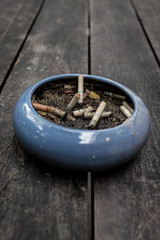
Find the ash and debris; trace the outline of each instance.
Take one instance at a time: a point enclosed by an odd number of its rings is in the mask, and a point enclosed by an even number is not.
[[[96,110],[103,99],[107,104],[105,111],[113,112],[112,113],[111,117],[99,119],[98,123],[94,129],[98,130],[99,129],[103,129],[112,128],[121,124],[127,119],[120,110],[120,106],[122,105],[122,101],[118,99],[111,98],[110,96],[107,96],[106,92],[112,92],[116,94],[124,95],[124,93],[113,87],[104,83],[91,80],[84,80],[84,93],[86,89],[94,92],[99,95],[100,95],[100,99],[92,99],[88,96],[81,105],[77,104],[73,109],[73,111],[91,106]],[[77,91],[78,83],[77,79],[65,80],[53,81],[42,86],[36,90],[32,97],[32,100],[41,104],[50,106],[57,107],[65,112],[67,110],[67,106]],[[55,119],[51,119],[47,114],[43,116],[41,116],[49,121],[62,126],[70,128],[79,129],[88,129],[87,125],[88,125],[91,119],[84,119],[83,116],[77,117],[75,121],[69,120],[66,118],[62,118],[58,117]],[[66,88],[63,87],[67,84],[72,86],[71,91],[66,92]],[[129,99],[128,100],[126,96],[127,101],[133,106]]]

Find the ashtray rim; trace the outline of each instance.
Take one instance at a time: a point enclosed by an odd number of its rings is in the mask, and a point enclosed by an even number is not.
[[[63,74],[46,78],[30,86],[21,96],[17,102],[14,111],[13,123],[16,135],[23,146],[36,156],[44,161],[48,162],[54,166],[70,170],[87,171],[99,171],[120,165],[126,162],[135,156],[139,152],[146,142],[149,136],[150,130],[150,116],[148,111],[142,100],[131,90],[127,87],[119,83],[104,77],[83,74],[85,78],[107,83],[119,89],[123,92],[130,98],[134,105],[134,112],[129,119],[116,127],[98,130],[92,130],[74,129],[55,124],[45,119],[38,114],[33,107],[31,101],[32,96],[36,89],[42,85],[48,82],[64,78],[78,77],[79,74]]]

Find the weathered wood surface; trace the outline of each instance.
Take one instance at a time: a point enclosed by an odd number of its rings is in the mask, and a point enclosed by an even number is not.
[[[159,104],[159,87],[160,71],[157,62],[159,55],[158,10],[160,1],[126,0],[122,1],[114,0],[91,0],[87,1],[83,0],[53,0],[27,2],[18,0],[14,1],[7,0],[0,3],[0,36],[1,46],[0,63],[1,81],[7,80],[0,97],[0,124],[1,130],[0,147],[0,235],[2,240],[15,239],[90,239],[95,231],[95,239],[119,240],[123,239],[140,239],[151,240],[159,239],[160,231],[160,216],[159,212],[160,206],[160,177],[159,148],[160,142],[159,137],[160,133],[159,122],[160,117]],[[69,73],[86,73],[91,70],[92,74],[105,76],[125,84],[136,92],[143,100],[149,109],[152,119],[152,130],[150,138],[147,144],[138,156],[128,163],[118,168],[94,175],[88,174],[88,183],[89,191],[87,191],[87,175],[79,175],[53,169],[40,162],[21,147],[14,135],[12,124],[12,115],[15,102],[27,87],[43,78],[56,74]],[[94,182],[94,199],[92,190]],[[92,26],[89,32],[88,26]]]
[[[160,131],[159,90],[160,71],[151,49],[143,32],[130,1],[105,0],[101,1],[93,0],[91,4],[91,73],[97,75],[101,75],[115,80],[126,85],[135,91],[143,100],[147,106],[150,112],[152,120],[152,130],[150,138],[147,144],[138,156],[128,163],[118,168],[94,176],[94,187],[95,219],[95,239],[119,240],[123,239],[144,239],[146,240],[159,239],[160,233],[160,174],[159,150],[160,140]]]
[[[136,11],[141,23],[144,28],[144,30],[146,33],[148,37],[150,43],[153,49],[155,55],[160,67],[160,30],[159,32],[160,26],[160,1],[158,0],[132,0],[135,11]]]
[[[0,223],[0,235],[2,240],[17,239],[87,239],[87,175],[79,176],[64,172],[58,173],[56,169],[51,169],[32,156],[23,149],[15,138],[12,123],[12,115],[14,106],[16,101],[23,91],[32,84],[46,77],[57,74],[76,72],[87,73],[88,69],[88,64],[87,21],[87,9],[85,0],[70,0],[67,5],[63,0],[48,0],[44,5],[31,31],[12,71],[3,89],[0,100],[0,129],[1,127],[0,150],[1,154],[0,169],[1,173],[0,178]]]
[[[10,69],[14,63],[16,56],[18,53],[28,33],[33,21],[36,17],[37,14],[43,3],[43,0],[34,0],[36,1],[28,0],[29,1],[21,0],[14,0],[16,1],[8,0],[1,0],[0,3],[0,58],[0,86],[7,76]]]

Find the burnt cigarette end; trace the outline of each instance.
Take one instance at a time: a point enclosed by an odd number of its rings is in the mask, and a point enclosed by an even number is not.
[[[106,94],[112,98],[123,100],[125,100],[126,97],[121,95],[115,94],[110,92],[106,92]]]
[[[83,100],[85,100],[87,98],[90,93],[90,90],[88,89],[86,89],[85,93],[84,91]]]
[[[52,114],[48,114],[49,117],[54,120],[57,119],[57,116],[56,116]]]

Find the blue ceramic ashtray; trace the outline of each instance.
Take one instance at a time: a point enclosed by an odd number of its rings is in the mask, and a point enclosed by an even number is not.
[[[84,75],[84,79],[94,81],[97,83],[102,83],[108,85],[117,89],[129,98],[134,107],[134,111],[131,117],[126,121],[120,125],[115,127],[101,130],[85,130],[68,128],[57,125],[41,117],[34,109],[31,102],[32,96],[35,91],[44,84],[56,81],[66,81],[69,79],[77,79],[78,74],[68,74],[55,76],[44,79],[28,88],[22,95],[17,102],[14,111],[14,128],[17,136],[22,145],[37,157],[53,165],[53,166],[65,168],[71,170],[98,171],[117,166],[126,162],[134,157],[139,152],[146,142],[149,136],[150,130],[150,117],[147,109],[141,99],[132,91],[125,86],[109,79],[97,76],[88,75]]]

